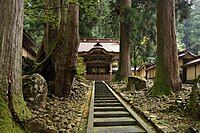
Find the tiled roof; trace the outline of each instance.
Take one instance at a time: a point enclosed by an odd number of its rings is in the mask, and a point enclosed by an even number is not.
[[[192,53],[188,50],[186,52],[186,50],[183,52],[179,53],[178,57],[180,58],[184,58],[186,55],[190,55],[192,58],[198,56]]]
[[[82,39],[81,38],[79,47],[78,52],[86,52],[92,49],[97,42],[99,42],[103,49],[104,48],[106,51],[111,52],[119,52],[119,41],[108,39]]]
[[[36,55],[35,51],[33,49],[36,45],[36,44],[30,36],[29,33],[28,35],[24,29],[23,34],[23,40],[22,44],[23,48],[27,50],[34,58]]]
[[[119,41],[118,40],[114,40],[110,38],[82,38],[81,37],[80,42],[84,42],[97,43],[95,42],[104,43],[109,43],[110,42],[115,43],[119,43]]]
[[[188,62],[181,67],[186,67],[195,65],[200,64],[200,57],[197,58]]]
[[[26,45],[29,45],[35,47],[36,45],[36,44],[32,37],[24,30],[23,31],[23,41],[26,41]]]
[[[156,64],[154,64],[150,66],[145,70],[147,71],[151,69],[154,69],[156,66]]]

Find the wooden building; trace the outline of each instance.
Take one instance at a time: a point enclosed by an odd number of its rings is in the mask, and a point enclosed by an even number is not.
[[[151,64],[150,66],[146,68],[146,77],[147,79],[151,79],[151,80],[155,78],[156,70],[156,64]]]
[[[186,77],[187,74],[186,69],[184,69],[181,67],[185,65],[184,64],[188,63],[189,61],[197,57],[198,56],[192,53],[188,50],[184,50],[184,51],[178,53],[179,69],[180,79],[181,77],[182,82],[184,82],[188,79],[186,79],[187,75]],[[153,79],[155,78],[156,70],[156,64],[154,64],[146,68],[146,73],[147,75],[146,74],[147,79]]]
[[[183,83],[184,82],[186,81],[186,70],[181,67],[182,66],[191,60],[197,57],[198,56],[192,53],[187,49],[181,52],[179,52],[179,57],[178,55],[179,61],[179,69],[180,77]]]
[[[36,44],[33,40],[26,32],[27,31],[23,31],[23,35],[22,50],[22,56],[26,58],[35,59],[36,54],[34,50],[33,49],[35,48]]]
[[[181,66],[185,74],[184,75],[185,77],[183,82],[190,83],[192,83],[194,78],[198,76],[199,74],[200,76],[200,57],[197,57],[189,61],[183,65]]]
[[[142,78],[146,78],[146,65],[142,65],[138,68],[137,73],[136,77],[137,76]]]
[[[84,62],[86,66],[86,71],[85,75],[86,79],[93,80],[105,80],[109,81],[111,80],[113,75],[111,74],[114,72],[113,70],[118,67],[119,53],[119,42],[115,40],[107,39],[81,39],[79,48],[78,53],[79,56],[84,58]]]

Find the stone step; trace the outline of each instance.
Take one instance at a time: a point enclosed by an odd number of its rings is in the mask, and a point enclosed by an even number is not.
[[[136,125],[132,125],[134,126],[116,126],[102,127],[94,127],[94,132],[97,133],[145,133],[145,130],[144,130],[138,126]]]
[[[94,98],[94,100],[115,100],[117,98],[113,97],[97,97],[99,98]]]
[[[108,106],[109,107],[118,106],[122,106],[122,104],[120,103],[94,103],[94,107],[104,107]]]
[[[115,99],[116,100],[94,100],[94,103],[119,103],[119,101]]]
[[[108,91],[110,90],[105,89],[100,91],[98,90],[99,91],[95,90],[95,94],[112,94],[112,92]]]
[[[108,112],[94,112],[94,118],[101,118],[116,117],[129,117],[130,116],[129,112],[125,111],[110,111]]]
[[[111,95],[106,96],[98,95],[99,96],[94,96],[94,98],[105,98],[110,97],[115,98],[115,96]]]
[[[105,97],[110,96],[115,96],[112,94],[95,94],[95,98],[97,96],[102,97],[104,97],[107,96]]]
[[[115,96],[111,93],[107,93],[105,94],[98,93],[99,94],[95,94],[95,96]]]
[[[134,119],[130,117],[113,117],[109,118],[94,118],[94,127],[101,126],[121,126],[136,125],[137,123],[138,122]]]
[[[94,107],[94,111],[100,111],[98,112],[103,111],[123,111],[127,110],[123,107]]]
[[[95,94],[106,95],[113,95],[112,92],[111,92],[107,90],[102,90],[100,91],[94,91],[96,92],[93,94],[97,95]]]

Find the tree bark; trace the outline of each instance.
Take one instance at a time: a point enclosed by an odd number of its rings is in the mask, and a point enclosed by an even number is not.
[[[0,83],[0,132],[22,132],[21,126],[23,128],[22,121],[31,117],[31,114],[24,101],[22,93],[22,82],[21,78],[22,68],[22,43],[23,21],[23,0],[5,0],[7,1],[2,0],[0,3],[0,19],[1,17],[0,29]]]
[[[121,0],[120,3],[120,34],[120,48],[119,63],[119,67],[117,73],[115,77],[115,80],[122,80],[127,77],[132,75],[131,69],[130,54],[130,47],[129,36],[125,24],[126,24],[125,21],[126,8],[131,8],[131,0]]]
[[[156,74],[155,83],[151,91],[151,95],[155,96],[160,95],[168,95],[173,91],[175,92],[180,90],[181,88],[181,81],[179,76],[178,65],[178,55],[176,39],[175,24],[175,1],[173,0],[158,0],[157,3],[157,59]]]
[[[60,34],[60,40],[59,44],[56,48],[53,57],[54,66],[56,75],[55,76],[55,90],[54,94],[57,96],[62,97],[60,96],[66,97],[69,95],[71,87],[73,82],[74,76],[76,73],[76,68],[78,52],[79,42],[79,8],[78,4],[69,3],[68,5],[67,14],[65,14],[63,10],[60,17],[62,17],[61,22],[61,26],[59,34]],[[67,22],[65,19],[64,21],[64,16],[67,16]]]
[[[49,21],[46,24],[45,37],[43,42],[37,55],[36,63],[37,62],[41,66],[39,71],[42,76],[44,76],[47,81],[51,81],[55,83],[51,86],[53,89],[52,93],[57,96],[60,97],[66,97],[69,95],[71,87],[73,82],[74,76],[76,73],[76,64],[78,52],[79,42],[79,8],[78,4],[74,3],[68,3],[67,10],[66,7],[66,2],[64,1],[57,1],[47,0],[46,8],[48,11],[49,7],[51,7],[57,19],[53,23]],[[48,16],[50,15],[47,11],[46,15]]]
[[[53,67],[52,56],[53,51],[54,51],[57,44],[57,40],[59,33],[59,28],[58,28],[60,24],[58,24],[60,18],[59,15],[60,5],[60,0],[46,0],[45,3],[45,14],[47,19],[45,25],[45,31],[43,40],[41,45],[39,49],[36,57],[35,64],[36,64],[35,71],[38,71],[48,82],[50,81],[54,81],[55,77],[55,71]],[[54,21],[50,20],[50,18],[54,18]]]

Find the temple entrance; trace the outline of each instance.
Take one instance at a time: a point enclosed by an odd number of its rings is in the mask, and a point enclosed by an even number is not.
[[[96,81],[105,80],[110,80],[110,64],[88,64],[86,67],[86,72],[87,70],[86,75],[87,79],[96,80]]]
[[[109,65],[105,65],[97,64],[98,65],[94,64],[96,65],[89,65],[86,67],[87,75],[89,74],[90,75],[102,75],[109,74],[110,68],[110,66]]]

